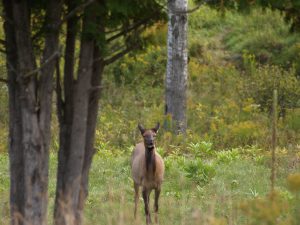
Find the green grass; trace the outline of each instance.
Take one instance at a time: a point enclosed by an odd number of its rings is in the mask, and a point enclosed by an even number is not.
[[[245,224],[246,218],[239,208],[239,204],[247,199],[253,199],[265,196],[269,191],[270,187],[269,182],[270,172],[267,161],[267,155],[264,162],[257,162],[251,158],[247,157],[241,153],[240,157],[231,161],[218,163],[214,161],[214,156],[210,160],[215,169],[215,176],[207,183],[196,182],[188,177],[184,169],[190,159],[187,155],[184,159],[179,156],[169,156],[164,159],[168,162],[160,200],[160,204],[159,219],[161,224],[215,224],[207,221],[213,219],[213,221],[228,221],[225,223],[240,224]],[[89,195],[86,203],[85,212],[85,224],[89,225],[96,224],[139,224],[144,221],[144,214],[142,197],[140,198],[138,214],[138,218],[135,222],[133,218],[133,208],[134,208],[132,180],[130,175],[129,154],[122,154],[118,156],[110,155],[105,155],[98,153],[94,159],[90,174]],[[0,216],[3,220],[4,224],[8,224],[9,218],[9,212],[8,199],[9,193],[8,158],[6,154],[0,154],[0,179],[1,183],[0,196]],[[49,224],[52,224],[53,205],[55,196],[56,168],[56,155],[52,153],[50,159],[49,204]],[[277,183],[277,188],[288,197],[292,196],[285,187],[285,181],[287,174],[296,171],[300,167],[295,167],[291,171],[281,167]],[[281,165],[286,166],[292,157],[282,157]],[[151,210],[153,203],[153,194],[151,195]]]

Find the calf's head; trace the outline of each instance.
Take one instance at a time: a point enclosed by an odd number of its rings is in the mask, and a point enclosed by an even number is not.
[[[160,126],[160,125],[158,122],[157,124],[154,128],[150,129],[146,129],[140,124],[138,124],[138,127],[143,137],[145,148],[150,151],[152,151],[154,149],[155,145],[155,138]]]

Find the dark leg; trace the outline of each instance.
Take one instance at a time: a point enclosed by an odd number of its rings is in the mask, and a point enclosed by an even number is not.
[[[151,223],[151,220],[149,208],[149,200],[150,190],[148,190],[145,188],[143,188],[143,196],[145,207],[146,223],[147,225]]]
[[[155,219],[155,223],[158,223],[158,203],[160,192],[161,191],[160,188],[161,187],[155,189],[155,200],[154,205]]]
[[[135,183],[134,182],[135,197],[135,203],[134,216],[135,220],[136,219],[137,207],[138,207],[139,195],[139,185]]]

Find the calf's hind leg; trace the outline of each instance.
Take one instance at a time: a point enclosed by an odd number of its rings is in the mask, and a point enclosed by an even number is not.
[[[134,216],[135,220],[136,218],[137,210],[139,198],[139,185],[136,183],[134,183],[135,197],[135,203]]]

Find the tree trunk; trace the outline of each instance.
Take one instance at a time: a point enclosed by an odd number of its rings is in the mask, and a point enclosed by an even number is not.
[[[58,44],[58,31],[54,32],[55,26],[46,34],[44,56],[42,62],[45,66],[41,71],[41,77],[39,81],[37,74],[40,70],[37,67],[31,37],[30,16],[30,10],[27,1],[8,1],[4,0],[5,20],[6,45],[7,51],[7,63],[9,80],[10,120],[10,143],[9,147],[11,176],[11,224],[43,225],[47,223],[47,208],[48,198],[47,194],[48,184],[48,155],[50,139],[50,132],[52,81],[54,66],[48,59],[53,53]],[[47,22],[50,26],[57,23],[60,19],[60,12],[61,4],[57,1],[48,1],[46,12]]]
[[[186,100],[187,78],[187,14],[185,13],[187,10],[187,0],[168,0],[168,15],[169,19],[168,26],[168,39],[167,43],[168,49],[168,53],[167,70],[165,84],[166,89],[165,90],[165,114],[171,116],[171,122],[170,126],[171,130],[177,134],[180,133],[185,133],[187,125],[186,118]]]
[[[42,168],[43,190],[44,196],[42,210],[43,214],[47,215],[47,211],[48,199],[47,195],[48,183],[49,156],[49,149],[51,137],[51,132],[50,134],[51,127],[52,99],[54,76],[55,64],[56,60],[47,61],[55,54],[59,55],[59,35],[58,24],[60,23],[62,7],[62,0],[52,0],[48,2],[46,10],[46,30],[45,47],[41,64],[46,66],[42,67],[39,83],[39,100],[40,104],[39,119],[39,124],[41,132],[43,139],[43,146],[44,150],[43,154],[41,158],[42,162]]]
[[[92,163],[92,159],[95,153],[94,143],[96,130],[97,120],[99,109],[99,102],[101,91],[102,76],[104,68],[104,62],[103,53],[100,48],[96,43],[94,47],[93,60],[93,66],[91,82],[91,88],[89,94],[88,110],[87,129],[87,133],[85,141],[85,150],[83,166],[82,171],[82,175],[80,188],[78,206],[77,205],[78,211],[77,225],[83,224],[83,211],[85,202],[88,196],[89,171]],[[104,27],[105,15],[104,10],[96,18],[98,25],[98,38],[105,40],[105,31]],[[99,6],[103,9],[105,8],[105,0],[98,1]]]
[[[20,108],[20,89],[19,84],[17,81],[17,71],[18,63],[15,34],[14,29],[12,21],[13,21],[12,3],[11,0],[4,0],[3,3],[5,19],[4,26],[5,35],[6,43],[6,61],[8,77],[9,99],[9,151],[10,173],[10,210],[11,224],[14,225],[16,224],[21,225],[23,224],[22,216],[24,215],[24,194],[23,190],[24,184],[24,163],[22,147],[22,120]]]
[[[88,195],[88,182],[89,172],[95,151],[94,146],[94,142],[96,129],[97,119],[99,108],[99,102],[101,91],[100,87],[102,79],[102,75],[104,67],[103,60],[98,61],[101,56],[100,49],[95,45],[94,52],[94,63],[97,58],[97,62],[93,64],[92,83],[91,81],[92,87],[89,97],[88,115],[87,124],[87,133],[85,143],[85,148],[84,161],[83,165],[80,189],[78,207],[78,212],[77,225],[82,224],[83,216],[83,210],[86,199]]]
[[[24,179],[25,185],[23,186],[24,198],[24,213],[22,216],[25,224],[35,225],[42,224],[46,224],[45,220],[46,216],[43,212],[43,201],[45,197],[42,171],[41,159],[44,152],[44,147],[42,143],[42,137],[40,131],[38,120],[37,100],[36,91],[36,73],[29,76],[26,75],[36,69],[35,57],[33,53],[33,49],[31,41],[29,19],[29,10],[25,1],[15,2],[13,4],[14,25],[15,27],[17,52],[19,61],[19,72],[17,80],[20,84],[21,104],[16,107],[21,107],[22,127],[22,139],[24,163]]]
[[[77,83],[74,89],[75,90],[74,97],[74,107],[73,118],[70,142],[70,153],[67,162],[65,174],[65,183],[64,196],[67,210],[71,209],[70,216],[72,222],[69,224],[74,224],[75,220],[77,211],[78,199],[80,187],[81,175],[82,168],[84,155],[86,134],[87,130],[88,104],[88,93],[90,88],[91,74],[91,67],[93,48],[93,41],[82,41],[78,77]]]
[[[59,120],[60,129],[59,138],[60,146],[59,144],[58,159],[57,180],[55,205],[54,212],[54,216],[55,224],[65,224],[63,215],[64,215],[63,195],[64,193],[65,168],[70,152],[70,140],[72,124],[73,112],[73,104],[74,70],[74,66],[75,46],[77,30],[78,18],[74,17],[67,20],[67,27],[66,46],[64,60],[65,61],[64,68],[64,100],[61,94],[57,91],[57,112]],[[68,7],[69,12],[73,10],[76,6],[72,0],[67,1]],[[56,71],[59,73],[59,66]],[[57,77],[59,83],[60,76]]]
[[[93,66],[94,39],[90,38],[89,32],[90,24],[95,22],[95,16],[90,7],[85,9],[83,23],[79,62],[78,75],[73,91],[71,102],[67,102],[65,98],[65,104],[64,113],[69,103],[73,105],[71,128],[69,137],[67,130],[63,132],[65,136],[60,139],[64,144],[65,149],[60,148],[59,156],[64,156],[65,158],[59,160],[59,163],[64,163],[64,165],[59,165],[59,168],[63,168],[63,177],[58,177],[58,182],[61,186],[61,192],[59,189],[56,193],[60,192],[59,197],[56,202],[56,214],[55,223],[60,225],[63,224],[76,224],[76,219],[80,217],[78,214],[78,207],[79,195],[81,184],[82,174],[82,170],[84,162],[85,152],[85,143],[87,132],[88,111],[89,103],[89,95],[91,88],[91,81]],[[66,140],[70,142],[66,144]]]

